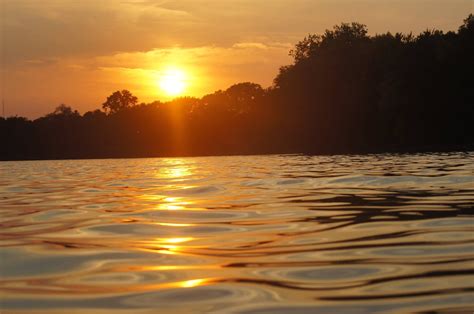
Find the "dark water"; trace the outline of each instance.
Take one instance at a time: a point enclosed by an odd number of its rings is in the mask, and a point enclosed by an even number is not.
[[[474,153],[310,157],[302,156],[263,156],[202,158],[11,162],[0,163],[1,249],[1,313],[9,313],[205,313],[389,313],[472,312],[474,308],[474,225],[472,217],[474,202]]]

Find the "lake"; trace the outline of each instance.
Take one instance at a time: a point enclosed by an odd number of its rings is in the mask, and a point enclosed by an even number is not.
[[[0,162],[1,254],[1,283],[0,312],[5,313],[233,313],[393,313],[472,312],[474,308],[474,219],[474,153],[325,156],[282,155],[222,157]]]

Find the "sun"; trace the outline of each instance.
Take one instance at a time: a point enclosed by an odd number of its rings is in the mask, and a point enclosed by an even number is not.
[[[164,71],[159,80],[159,85],[161,89],[166,95],[171,96],[178,96],[182,94],[185,90],[187,86],[187,79],[186,74],[183,70],[172,68]]]

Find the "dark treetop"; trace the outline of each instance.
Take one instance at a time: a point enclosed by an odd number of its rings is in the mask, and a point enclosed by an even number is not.
[[[241,83],[198,99],[186,97],[163,103],[158,101],[148,104],[139,104],[138,99],[127,90],[114,92],[102,106],[104,111],[98,110],[81,115],[68,106],[61,105],[52,113],[33,121],[20,117],[0,118],[1,148],[0,159],[38,159],[174,156],[280,153],[313,153],[317,154],[440,149],[471,147],[474,142],[474,93],[473,89],[474,61],[474,17],[470,15],[456,33],[428,30],[416,36],[397,33],[368,36],[366,26],[356,23],[338,25],[321,35],[310,35],[297,44],[291,52],[295,62],[281,68],[271,87],[267,89],[252,83]]]

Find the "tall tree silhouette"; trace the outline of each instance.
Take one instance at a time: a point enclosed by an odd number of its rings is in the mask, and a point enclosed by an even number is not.
[[[102,106],[105,111],[109,113],[115,113],[135,105],[138,103],[138,98],[134,96],[127,90],[123,90],[121,91],[117,91],[115,92],[107,98],[106,102],[104,102]]]

